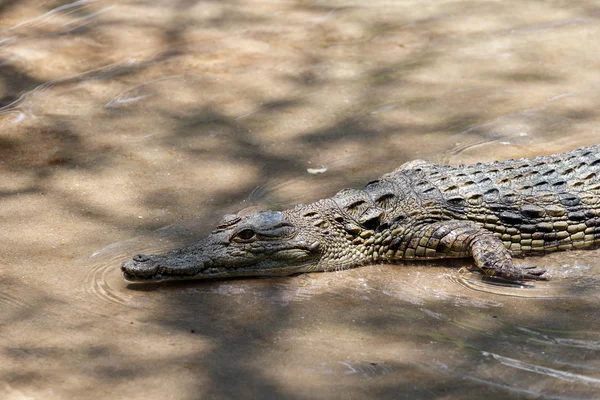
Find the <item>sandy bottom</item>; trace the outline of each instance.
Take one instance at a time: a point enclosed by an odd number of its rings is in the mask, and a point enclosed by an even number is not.
[[[503,398],[596,399],[600,390],[600,251],[567,252],[518,261],[548,269],[551,280],[518,288],[487,284],[460,269],[468,263],[374,265],[347,271],[268,279],[251,279],[130,286],[121,278],[120,264],[138,252],[157,252],[187,244],[209,232],[222,215],[255,205],[278,209],[327,197],[346,187],[359,187],[408,160],[420,158],[454,164],[534,156],[600,143],[599,12],[597,2],[335,1],[23,1],[6,1],[0,7],[0,395],[2,399],[125,398],[129,399],[270,398],[414,399]]]

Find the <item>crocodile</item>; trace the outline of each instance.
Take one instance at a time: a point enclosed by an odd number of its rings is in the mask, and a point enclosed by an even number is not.
[[[471,257],[474,265],[468,268],[492,279],[520,282],[548,279],[544,270],[514,265],[512,257],[562,250],[594,247],[600,244],[600,144],[554,155],[507,161],[454,166],[440,165],[422,160],[411,161],[376,180],[370,182],[362,189],[344,189],[332,197],[282,211],[260,211],[246,215],[242,213],[226,215],[208,237],[187,247],[156,255],[138,254],[121,266],[125,279],[132,282],[260,276],[282,276],[307,272],[340,270],[368,264],[406,260],[427,260]]]

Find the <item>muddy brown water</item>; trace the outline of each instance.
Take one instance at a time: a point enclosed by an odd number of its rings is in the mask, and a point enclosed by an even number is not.
[[[351,270],[267,279],[248,279],[151,285],[127,285],[119,272],[120,263],[138,252],[158,252],[190,243],[209,232],[222,215],[255,205],[279,209],[328,197],[344,187],[358,187],[407,161],[418,158],[453,164],[550,154],[600,142],[599,8],[598,2],[336,1],[26,1],[0,3],[0,397],[4,399],[121,398],[219,399],[224,398],[422,399],[491,398],[595,399],[600,397],[600,251],[572,251],[518,261],[547,268],[551,280],[515,288],[488,284],[461,270],[467,263],[376,265]]]

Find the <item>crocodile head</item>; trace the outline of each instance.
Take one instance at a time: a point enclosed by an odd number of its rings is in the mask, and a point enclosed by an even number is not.
[[[263,211],[246,216],[230,215],[226,216],[212,233],[207,238],[191,246],[159,255],[147,255],[139,254],[122,264],[122,270],[127,281],[138,282],[190,279],[205,279],[250,276],[266,276],[287,275],[312,270],[315,264],[321,256],[321,243],[316,235],[312,234],[308,236],[305,230],[298,228],[298,224],[291,221],[288,215],[281,212]]]

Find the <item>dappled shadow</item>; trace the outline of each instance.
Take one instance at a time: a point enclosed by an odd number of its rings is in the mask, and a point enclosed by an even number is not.
[[[60,299],[17,282],[11,282],[13,289],[19,286],[28,308],[11,314],[3,314],[1,323],[6,336],[1,351],[5,363],[0,368],[0,378],[14,386],[28,385],[27,379],[35,377],[34,387],[42,388],[66,375],[76,384],[61,389],[62,393],[75,394],[91,382],[109,383],[118,390],[123,390],[134,381],[147,382],[164,379],[175,372],[185,385],[176,392],[185,397],[234,397],[243,394],[253,397],[294,398],[376,396],[380,398],[414,398],[478,396],[485,393],[493,398],[503,398],[507,395],[559,397],[566,390],[578,398],[594,398],[597,387],[593,382],[594,372],[585,366],[597,358],[598,347],[595,335],[587,330],[590,320],[597,321],[600,316],[594,301],[579,302],[575,314],[561,298],[543,300],[491,297],[503,305],[485,308],[465,302],[459,308],[452,301],[485,296],[446,289],[448,298],[402,299],[386,290],[388,280],[407,281],[415,271],[443,281],[444,270],[427,271],[420,267],[377,266],[336,274],[311,274],[304,285],[300,278],[251,279],[162,285],[152,293],[166,301],[149,316],[130,308],[124,320],[122,311],[113,315],[89,314],[85,308],[75,308]],[[9,335],[27,327],[32,318],[47,337],[42,344]],[[94,339],[108,323],[118,332],[118,339],[111,343]],[[288,296],[328,281],[329,288],[312,293],[308,298]],[[165,352],[146,350],[140,342],[150,339],[154,348],[172,349]],[[423,279],[420,283],[435,288],[441,285]],[[363,288],[352,287],[357,280],[368,283]],[[548,306],[561,303],[552,313],[545,312]]]
[[[160,139],[163,148],[174,148],[183,154],[188,153],[190,157],[210,157],[215,154],[213,150],[200,146],[190,149],[187,140],[208,135],[211,130],[218,129],[226,132],[227,147],[221,148],[224,163],[234,163],[240,159],[259,167],[260,174],[255,177],[253,184],[218,194],[230,204],[240,203],[248,193],[248,188],[264,184],[275,176],[293,179],[304,172],[309,160],[306,152],[290,158],[290,152],[277,154],[267,149],[255,128],[272,116],[311,106],[311,99],[298,97],[269,99],[247,92],[243,94],[257,107],[248,118],[235,118],[219,109],[218,105],[208,103],[184,117],[155,109],[164,118],[173,120],[178,127]],[[487,120],[485,113],[467,112],[448,113],[441,121],[433,123],[386,122],[367,113],[381,106],[377,85],[409,87],[414,85],[414,74],[435,64],[444,54],[427,43],[417,53],[399,61],[392,59],[380,65],[365,68],[360,75],[360,81],[370,89],[361,96],[359,104],[353,103],[339,112],[340,117],[325,126],[287,139],[287,146],[301,145],[302,150],[323,146],[336,147],[350,143],[362,146],[366,149],[387,146],[389,137],[445,131],[449,134],[462,133],[472,125]],[[185,33],[192,26],[175,21],[164,29],[162,41],[165,46],[146,60],[138,62],[122,62],[101,66],[84,73],[47,82],[40,81],[11,65],[8,73],[2,76],[8,83],[22,86],[7,88],[6,103],[13,102],[14,98],[43,86],[45,90],[56,85],[71,85],[92,80],[118,81],[144,74],[144,70],[186,54]],[[46,151],[26,138],[21,138],[19,146],[30,154],[29,146],[37,149],[36,159],[45,161],[51,169],[42,174],[47,179],[52,179],[51,168],[90,168],[101,169],[122,157],[123,151],[117,147],[107,151],[90,148],[90,154],[108,153],[101,161],[96,157],[79,157],[76,161],[77,149],[61,142],[63,149],[58,152],[51,136],[48,143],[53,148]],[[204,27],[258,26],[266,24],[267,19],[244,15],[242,11],[230,12],[237,4],[225,2],[219,17],[203,20]],[[297,75],[283,75],[300,90],[309,90],[317,84],[322,87],[333,83],[333,79],[320,71],[308,69]],[[329,62],[327,50],[333,45],[330,39],[318,49],[306,49],[303,56],[313,67]],[[3,149],[13,155],[2,159],[4,167],[14,171],[23,165],[22,151],[14,152],[15,141],[3,140]],[[401,23],[378,25],[374,22],[360,21],[367,24],[365,32],[373,32],[373,37],[394,34],[405,29]],[[420,93],[404,97],[400,104],[435,109],[439,104],[434,96],[424,96]],[[164,207],[168,197],[162,188],[153,193],[146,193],[142,204],[154,209]],[[343,15],[355,9],[310,5],[299,2],[296,9],[322,12],[334,10]],[[391,166],[410,159],[411,149],[399,146],[392,159],[385,164]],[[131,109],[108,110],[110,118],[116,120],[143,112],[143,107]],[[88,27],[91,32],[78,32],[77,35],[92,35],[102,27],[105,22],[92,20]],[[338,41],[346,46],[367,47],[370,41],[355,42],[341,37]],[[440,20],[441,16],[431,16],[418,24],[419,31]],[[69,140],[83,142],[77,137],[83,134],[74,127],[67,127]],[[183,1],[174,5],[180,11],[196,6],[197,2]],[[531,81],[522,71],[513,71],[511,76]],[[88,216],[108,217],[109,212],[87,212]],[[590,118],[594,115],[570,113],[569,118]],[[78,18],[87,16],[83,9],[74,8]],[[379,153],[370,154],[367,150],[362,156],[379,158]],[[148,221],[147,230],[156,229],[156,224]],[[387,171],[371,171],[373,178]],[[77,209],[72,201],[66,203],[68,208]],[[46,4],[47,10],[52,10],[56,5]],[[476,11],[484,13],[490,11],[484,7]],[[19,103],[14,103],[7,111],[13,110]],[[110,223],[116,223],[119,218],[110,218]],[[5,196],[17,192],[3,191]],[[69,125],[63,119],[58,125]],[[371,163],[368,157],[362,164]],[[171,200],[177,202],[177,194]],[[204,190],[199,188],[198,195]]]
[[[42,82],[31,77],[26,72],[19,69],[14,66],[8,65],[6,61],[0,60],[2,64],[2,74],[0,74],[0,79],[4,89],[0,95],[0,111],[8,109],[18,101],[24,93],[40,85]]]
[[[81,137],[69,129],[68,122],[64,121],[52,126],[42,127],[24,132],[18,137],[5,137],[0,144],[0,156],[4,168],[12,172],[20,172],[33,173],[37,176],[43,178],[48,177],[52,174],[52,170],[58,168],[102,168],[105,157],[111,148],[92,148],[83,144]]]
[[[341,289],[332,288],[305,301],[294,301],[284,306],[278,306],[267,300],[280,296],[281,279],[274,279],[271,287],[262,286],[253,296],[242,292],[233,300],[223,296],[205,295],[196,305],[181,306],[182,313],[169,320],[159,319],[155,322],[176,330],[191,330],[216,344],[212,352],[198,357],[198,370],[211,376],[212,387],[198,386],[197,390],[217,397],[230,397],[250,389],[250,393],[295,398],[311,397],[318,393],[324,397],[365,393],[383,398],[409,398],[448,395],[452,397],[487,393],[495,398],[503,398],[508,393],[529,395],[541,392],[548,396],[557,396],[568,387],[570,392],[584,398],[592,398],[595,390],[576,378],[555,388],[554,377],[530,372],[504,370],[502,364],[488,366],[488,370],[479,371],[482,365],[494,364],[488,353],[529,363],[561,369],[563,365],[585,363],[580,357],[591,360],[588,350],[571,348],[571,354],[562,352],[560,346],[552,346],[551,338],[540,340],[541,336],[562,325],[566,316],[571,323],[568,333],[550,334],[555,340],[583,334],[588,323],[577,316],[558,311],[549,316],[544,310],[546,305],[538,300],[498,298],[505,306],[487,310],[465,305],[458,309],[446,300],[426,300],[418,306],[381,293],[382,284],[365,269],[363,276],[376,286],[361,292],[351,288]],[[277,370],[285,366],[301,376],[312,376],[314,380],[302,379],[302,388],[292,384],[284,388],[276,383]],[[593,302],[589,302],[580,310],[593,318],[598,315]],[[250,308],[238,309],[235,303],[249,301],[253,304]],[[380,369],[359,368],[359,365],[384,366]],[[399,270],[394,279],[404,280],[404,273]],[[197,287],[220,284],[198,282]],[[519,378],[509,377],[518,372]]]
[[[444,4],[426,9],[399,4],[338,6],[336,2],[249,3],[232,1],[182,2],[45,2],[32,5],[14,1],[0,3],[0,18],[9,29],[2,31],[0,86],[0,167],[7,180],[0,188],[0,203],[6,212],[0,244],[6,249],[0,292],[2,338],[0,378],[12,387],[29,389],[38,394],[60,381],[59,396],[79,397],[93,387],[106,387],[105,394],[137,397],[139,387],[183,398],[363,398],[557,396],[567,392],[591,400],[597,383],[563,380],[531,369],[536,365],[598,380],[593,358],[597,352],[594,322],[600,320],[595,301],[597,284],[563,286],[566,301],[491,297],[503,306],[485,308],[453,301],[454,297],[401,299],[390,294],[388,282],[405,282],[411,273],[428,274],[426,267],[389,266],[391,272],[378,279],[379,267],[325,277],[238,280],[122,288],[126,305],[104,304],[82,292],[94,259],[77,264],[72,261],[131,236],[147,236],[173,223],[169,239],[184,243],[210,231],[222,214],[253,205],[281,208],[329,196],[346,186],[359,186],[412,159],[456,156],[480,143],[516,143],[526,149],[554,140],[566,150],[570,143],[559,142],[571,130],[597,130],[597,99],[589,94],[590,78],[580,87],[568,67],[550,62],[557,57],[551,49],[538,49],[526,30],[548,22],[514,19],[501,5]],[[585,6],[579,11],[561,5],[524,2],[547,12],[590,18]],[[548,344],[572,336],[581,341],[568,348],[572,355]],[[443,277],[417,281],[427,290]],[[23,22],[16,7],[22,7],[34,17]],[[142,294],[156,303],[133,306]],[[306,296],[302,288],[323,284]],[[475,295],[459,292],[459,301]],[[555,29],[570,29],[570,24],[558,24]],[[114,270],[123,260],[115,256]],[[498,127],[511,124],[509,133]]]

